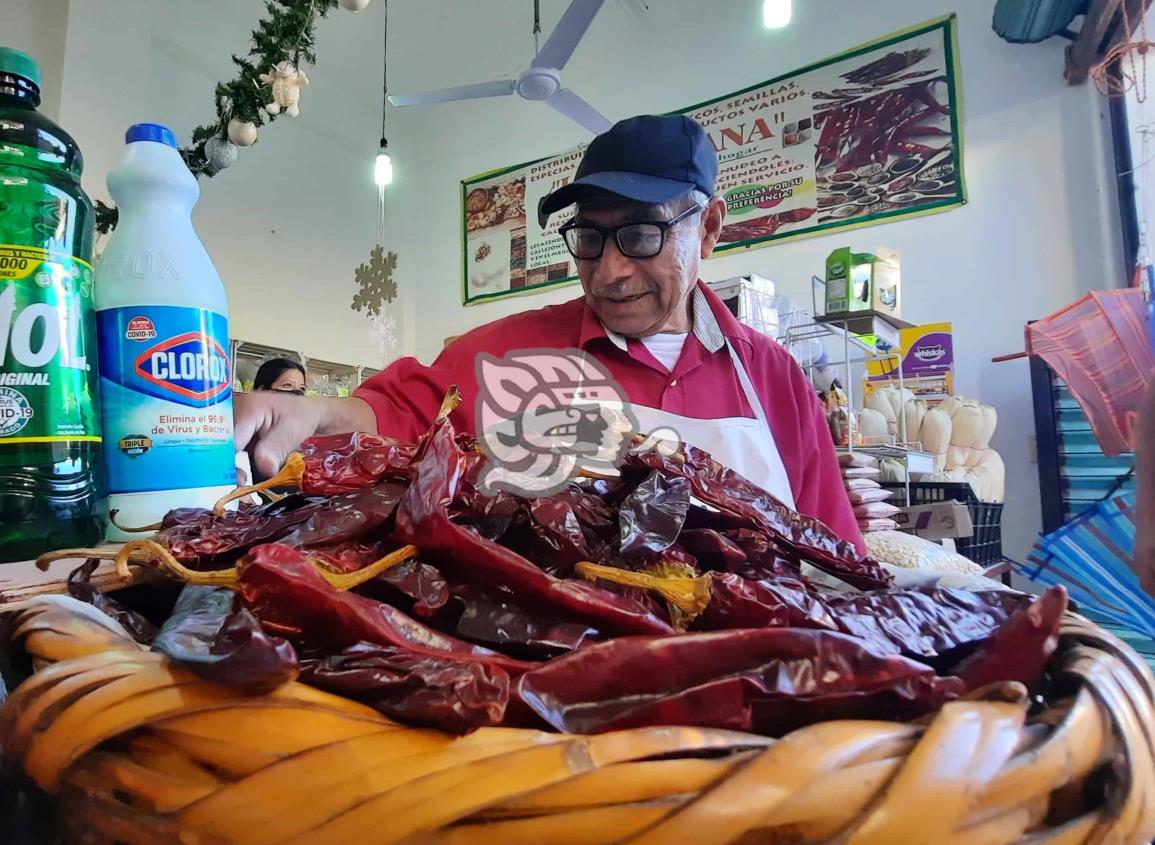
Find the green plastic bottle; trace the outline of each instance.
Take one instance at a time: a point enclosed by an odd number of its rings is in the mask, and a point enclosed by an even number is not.
[[[40,72],[35,60],[21,52],[0,46],[0,563],[26,559],[53,549],[92,545],[102,540],[108,517],[101,450],[91,257],[94,234],[94,207],[80,185],[83,160],[76,142],[56,124],[36,111],[40,103]]]

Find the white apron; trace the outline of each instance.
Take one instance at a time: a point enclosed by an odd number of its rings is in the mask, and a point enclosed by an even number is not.
[[[793,511],[795,502],[789,479],[759,398],[755,391],[745,368],[728,338],[726,346],[742,389],[754,413],[755,418],[735,417],[716,419],[691,418],[631,403],[631,409],[637,420],[639,433],[648,434],[667,426],[674,430],[682,441],[708,452],[719,463],[736,472],[773,495]]]

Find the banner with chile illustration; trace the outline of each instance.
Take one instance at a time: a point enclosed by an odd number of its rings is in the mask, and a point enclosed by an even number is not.
[[[953,14],[884,38],[744,90],[681,110],[704,125],[719,156],[718,192],[727,202],[727,218],[716,252],[757,247],[778,241],[946,210],[965,203],[956,19]],[[534,212],[541,198],[573,178],[584,147],[556,156],[463,180],[463,303],[468,304],[573,282],[577,269],[556,231],[568,214],[555,215],[543,230]]]

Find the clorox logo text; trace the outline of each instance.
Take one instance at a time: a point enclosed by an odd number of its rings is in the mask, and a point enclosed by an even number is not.
[[[193,332],[173,337],[151,347],[135,359],[135,372],[141,378],[182,399],[206,403],[228,390],[231,385],[231,368],[228,356],[220,345],[203,334]]]

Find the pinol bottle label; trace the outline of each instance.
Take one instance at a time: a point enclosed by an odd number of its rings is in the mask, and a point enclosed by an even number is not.
[[[66,441],[100,441],[99,416],[96,398],[92,271],[87,263],[75,257],[47,252],[42,249],[0,243],[0,444]]]
[[[111,492],[127,493],[228,485],[235,483],[231,398],[232,376],[226,319],[221,315],[201,309],[170,306],[132,306],[104,310],[97,313],[104,417],[105,445]]]

